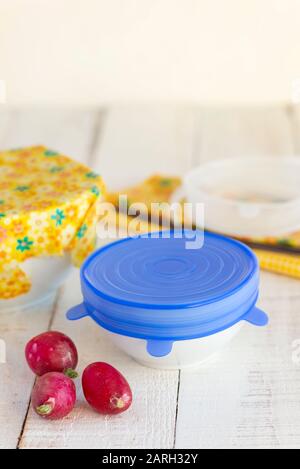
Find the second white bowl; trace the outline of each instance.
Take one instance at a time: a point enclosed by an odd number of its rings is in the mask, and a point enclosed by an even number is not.
[[[279,158],[271,157],[247,157],[221,160],[208,163],[194,169],[186,175],[184,183],[187,200],[193,204],[204,203],[205,219],[205,228],[212,231],[243,237],[263,237],[284,236],[300,229],[300,157],[283,157]]]

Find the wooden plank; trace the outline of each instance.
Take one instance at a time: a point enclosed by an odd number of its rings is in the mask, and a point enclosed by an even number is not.
[[[1,147],[7,149],[17,147],[23,147],[37,145],[44,145],[48,147],[59,151],[79,161],[86,161],[91,152],[91,147],[94,142],[94,134],[102,115],[101,111],[92,111],[72,110],[68,111],[53,109],[40,109],[26,110],[13,111],[13,119],[10,124],[9,127],[1,141]]]
[[[272,156],[289,155],[294,152],[294,145],[290,117],[288,110],[284,108],[266,108],[228,109],[201,109],[196,111],[195,124],[195,137],[193,159],[193,165],[197,165],[201,162],[213,159],[232,157],[254,156],[267,155]]]
[[[53,304],[50,304],[33,311],[22,313],[22,312],[9,316],[0,312],[0,339],[5,342],[6,350],[6,363],[0,363],[0,448],[14,448],[16,447],[26,414],[34,378],[27,366],[25,362],[24,351],[25,345],[30,338],[42,331],[47,330],[53,309]]]
[[[0,141],[1,145],[2,143],[5,139],[6,135],[9,131],[13,122],[14,113],[11,111],[7,111],[3,110],[5,109],[3,105],[1,106],[0,104]]]
[[[289,113],[292,125],[293,136],[294,142],[294,151],[297,156],[300,156],[300,104],[297,105],[289,107]]]
[[[121,189],[140,182],[154,173],[158,173],[174,175],[183,174],[190,166],[191,161],[194,126],[194,114],[191,108],[170,105],[166,106],[160,105],[122,106],[112,108],[108,114],[104,132],[101,139],[101,143],[96,150],[96,159],[101,162],[101,172],[110,191]]]
[[[270,314],[270,326],[266,329],[258,329],[248,326],[220,356],[217,362],[197,371],[191,372],[185,371],[181,372],[176,438],[176,448],[261,447],[275,447],[299,445],[300,419],[300,409],[296,402],[299,391],[299,370],[292,362],[291,343],[300,336],[300,320],[296,314],[299,307],[299,281],[285,277],[262,272],[260,304]],[[239,157],[264,154],[278,156],[294,153],[293,131],[289,112],[285,109],[251,110],[198,110],[196,118],[196,135],[194,151],[193,164],[216,158],[229,157]]]
[[[263,271],[261,275],[261,279],[260,286],[261,293],[265,299],[271,298],[286,299],[296,299],[300,297],[300,284],[299,279],[288,277],[288,276],[273,274],[269,272]]]
[[[267,448],[300,447],[300,408],[299,404],[300,384],[299,364],[293,362],[293,342],[300,338],[300,320],[299,315],[300,299],[275,298],[260,301],[260,305],[270,314],[270,324],[267,329],[259,329],[247,325],[222,354],[216,362],[194,372],[182,372],[178,414],[176,448]]]
[[[53,304],[41,306],[38,310],[24,313],[20,312],[9,316],[0,313],[0,338],[6,343],[7,351],[7,362],[0,365],[1,378],[0,383],[0,428],[6,430],[1,432],[0,441],[0,448],[15,448],[18,442],[26,415],[31,391],[34,380],[32,373],[27,369],[24,357],[24,348],[27,340],[38,333],[47,330],[53,314],[54,308]],[[0,147],[5,148],[42,144],[64,151],[80,160],[84,161],[89,153],[94,137],[94,128],[96,124],[96,113],[75,113],[71,111],[19,111],[9,115],[6,119],[4,114],[0,119],[8,122],[0,140]]]
[[[75,410],[63,420],[58,422],[48,422],[41,419],[30,409],[22,439],[20,443],[20,448],[103,448],[107,449],[124,448],[169,448],[173,446],[176,406],[178,371],[170,372],[147,369],[137,364],[125,355],[109,342],[99,327],[89,318],[76,322],[67,321],[65,314],[68,308],[82,301],[78,275],[76,271],[66,285],[53,322],[52,328],[64,332],[73,338],[78,348],[80,359],[80,372],[89,364],[95,361],[106,361],[116,367],[125,375],[133,389],[134,402],[130,410],[120,416],[106,417],[100,415],[91,410],[82,395],[80,379],[77,383],[78,393],[78,401]]]

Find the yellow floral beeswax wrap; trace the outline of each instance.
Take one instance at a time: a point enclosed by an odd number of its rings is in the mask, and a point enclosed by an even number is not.
[[[96,225],[98,217],[97,209],[102,197],[104,189],[102,178],[85,166],[74,161],[69,158],[42,146],[0,152],[0,299],[9,299],[28,292],[31,286],[30,280],[22,270],[22,262],[31,257],[56,256],[62,256],[65,252],[70,251],[74,264],[79,266],[94,248],[96,239]]]
[[[177,177],[162,176],[157,174],[150,177],[137,186],[131,187],[117,193],[108,193],[106,200],[118,207],[119,201],[119,195],[126,195],[128,199],[128,205],[135,203],[144,203],[148,210],[151,208],[151,204],[157,202],[169,202],[172,195],[181,185],[181,179]]]
[[[119,209],[120,197],[125,195],[127,198],[127,204],[129,208],[132,205],[136,204],[136,208],[147,221],[151,212],[152,220],[164,225],[164,223],[169,224],[170,212],[164,204],[169,204],[171,198],[174,193],[181,185],[181,179],[178,177],[165,176],[157,174],[150,177],[137,186],[131,187],[117,193],[111,193],[107,194],[106,201],[111,203]]]

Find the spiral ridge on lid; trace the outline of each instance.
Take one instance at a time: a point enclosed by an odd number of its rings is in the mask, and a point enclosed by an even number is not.
[[[82,270],[82,277],[97,295],[101,296],[110,301],[128,305],[136,305],[157,308],[163,308],[190,307],[215,302],[232,294],[245,285],[258,270],[257,261],[251,250],[241,243],[222,236],[209,233],[204,233],[204,245],[198,249],[187,249],[186,236],[180,238],[175,236],[175,232],[171,232],[169,238],[161,237],[153,237],[149,234],[136,238],[128,238],[109,245],[101,249],[86,262]],[[191,239],[191,231],[187,238]]]

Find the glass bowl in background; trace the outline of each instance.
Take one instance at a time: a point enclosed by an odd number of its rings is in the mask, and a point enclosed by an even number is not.
[[[242,237],[264,237],[283,236],[296,231],[300,229],[300,157],[246,157],[214,161],[195,168],[186,175],[184,181],[184,189],[187,201],[193,204],[198,203],[203,203],[205,212],[205,228],[212,231]]]

